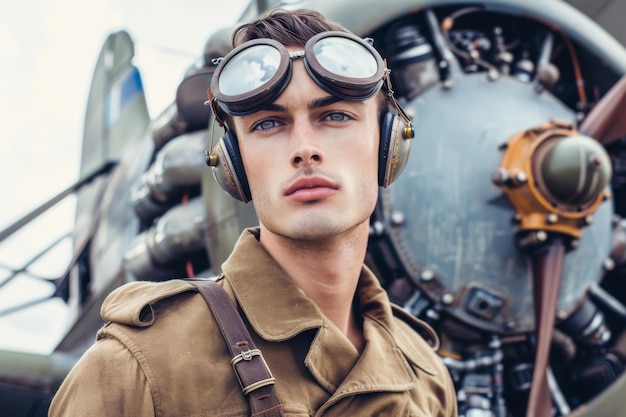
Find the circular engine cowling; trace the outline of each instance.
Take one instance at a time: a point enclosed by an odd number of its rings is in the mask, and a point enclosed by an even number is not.
[[[440,304],[445,312],[473,328],[492,333],[505,334],[530,332],[535,329],[532,278],[525,256],[516,243],[515,210],[500,188],[494,186],[491,180],[493,172],[499,168],[503,153],[502,147],[512,135],[552,120],[574,123],[575,114],[547,92],[537,92],[532,85],[509,77],[490,80],[484,73],[467,75],[454,81],[452,88],[433,87],[403,106],[413,115],[416,132],[409,160],[404,172],[392,186],[382,191],[378,213],[391,246],[409,279],[434,302]],[[611,246],[611,219],[613,212],[611,201],[603,202],[594,215],[595,221],[583,230],[577,248],[567,255],[558,303],[559,317],[567,317],[583,300],[589,284],[600,281],[604,261],[608,258]]]

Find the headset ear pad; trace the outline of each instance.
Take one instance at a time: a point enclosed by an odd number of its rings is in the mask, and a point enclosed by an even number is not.
[[[223,136],[215,147],[213,152],[218,158],[217,165],[212,167],[213,176],[221,187],[231,196],[236,199],[248,203],[251,199],[251,195],[248,182],[240,155],[237,138],[230,131],[226,131],[225,135]]]
[[[378,179],[379,185],[385,188],[395,180],[405,168],[410,152],[411,138],[406,138],[407,125],[401,117],[391,112],[386,112],[382,120],[381,127],[379,153]]]

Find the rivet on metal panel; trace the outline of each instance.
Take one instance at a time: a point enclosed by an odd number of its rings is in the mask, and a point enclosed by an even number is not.
[[[375,221],[371,226],[370,224],[370,228],[369,232],[370,236],[381,236],[384,232],[384,226],[382,222],[380,221]]]
[[[581,219],[581,222],[582,226],[587,226],[592,224],[593,222],[593,216],[590,214],[588,214]]]
[[[453,303],[454,299],[454,295],[451,293],[445,293],[442,295],[441,302],[444,304],[449,305]]]
[[[517,323],[514,319],[510,318],[506,320],[504,324],[504,328],[507,330],[513,330],[516,326],[517,328]]]
[[[603,262],[603,266],[606,271],[610,271],[614,269],[615,267],[615,261],[611,258],[606,258]]]
[[[420,277],[422,281],[428,281],[432,280],[435,276],[435,274],[433,270],[429,269],[425,269],[421,272]]]
[[[526,173],[519,171],[521,172],[516,173],[515,178],[516,185],[522,184],[526,183],[527,179],[528,179]]]
[[[391,213],[390,220],[392,225],[395,226],[399,226],[403,224],[405,220],[405,218],[404,213],[403,213],[399,211],[395,211]]]

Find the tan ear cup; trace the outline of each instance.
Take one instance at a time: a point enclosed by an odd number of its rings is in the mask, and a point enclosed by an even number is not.
[[[247,179],[240,156],[236,138],[234,140],[228,131],[225,136],[221,138],[208,158],[212,158],[214,161],[212,165],[213,176],[224,191],[234,198],[246,203],[251,200],[251,196]]]
[[[381,129],[379,155],[379,185],[385,188],[398,178],[405,167],[409,157],[411,142],[413,135],[413,131],[411,126],[405,122],[403,118],[395,114],[387,112],[384,116],[381,125]]]

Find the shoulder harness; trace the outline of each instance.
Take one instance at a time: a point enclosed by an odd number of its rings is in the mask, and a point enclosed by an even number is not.
[[[226,292],[214,280],[210,279],[190,279],[186,281],[193,285],[204,298],[215,319],[222,333],[232,357],[231,364],[240,384],[243,394],[248,398],[252,417],[284,417],[282,406],[274,390],[275,380],[264,359],[260,350],[256,348],[248,331],[241,317]]]

